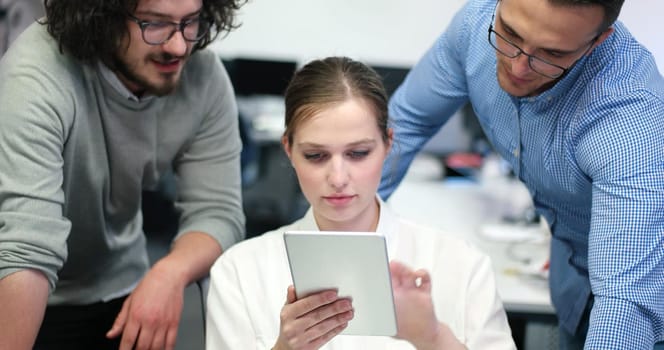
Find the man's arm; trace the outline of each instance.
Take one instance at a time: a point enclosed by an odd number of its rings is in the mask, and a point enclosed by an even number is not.
[[[664,339],[664,331],[661,327],[664,323],[664,214],[664,170],[660,164],[649,169],[642,166],[639,173],[615,182],[598,181],[594,184],[593,209],[588,255],[590,279],[594,300],[585,347],[591,349],[651,349],[653,344]]]
[[[664,340],[664,200],[664,121],[661,117],[664,113],[664,102],[659,95],[637,90],[624,96],[618,96],[598,102],[594,113],[607,116],[597,120],[579,141],[577,151],[582,167],[592,178],[592,214],[588,246],[588,269],[594,301],[585,347],[591,349],[652,349],[653,343]]]
[[[212,265],[221,254],[223,249],[216,240],[206,233],[200,232],[189,232],[179,237],[174,243],[171,252],[156,263],[154,267],[166,268],[166,272],[172,269],[180,269],[178,272],[187,285],[196,281],[205,276],[207,276]]]
[[[171,252],[158,261],[154,265],[127,299],[113,326],[106,336],[113,338],[122,334],[121,349],[132,349],[135,343],[137,349],[174,349],[178,327],[183,305],[183,294],[186,286],[208,274],[211,265],[222,252],[221,246],[209,235],[199,232],[190,232],[181,236],[174,242]]]
[[[35,270],[22,270],[7,276],[0,280],[0,323],[0,350],[28,350],[32,348],[43,318],[49,291],[48,280],[44,274]]]
[[[203,117],[200,126],[191,141],[173,161],[174,170],[177,180],[177,194],[176,207],[180,211],[179,230],[170,253],[153,266],[126,301],[116,323],[108,335],[112,337],[123,333],[120,350],[131,349],[135,340],[137,349],[173,349],[182,309],[184,288],[190,283],[206,275],[217,257],[244,236],[244,217],[242,209],[240,170],[241,141],[239,137],[238,114],[231,84],[216,55],[204,50],[197,54],[190,63],[203,68],[190,72],[190,88],[202,91],[203,98],[195,100],[202,106],[200,112]]]
[[[20,39],[16,40],[0,61],[0,139],[0,234],[0,322],[0,349],[31,349],[42,321],[49,292],[54,288],[57,281],[57,273],[62,267],[67,256],[67,239],[72,224],[63,216],[64,194],[62,189],[63,179],[63,151],[74,114],[69,76],[70,70],[66,69],[56,48],[50,47],[40,26],[36,25],[25,30]],[[40,52],[39,59],[35,59],[34,52]]]
[[[388,158],[384,163],[381,182],[378,193],[386,201],[404,177],[409,166],[413,159],[426,143],[468,99],[468,90],[463,62],[466,57],[465,49],[470,41],[467,36],[475,33],[475,29],[468,29],[467,19],[469,10],[467,5],[458,13],[445,31],[412,69],[391,98],[389,104],[389,125],[394,131],[394,142]]]

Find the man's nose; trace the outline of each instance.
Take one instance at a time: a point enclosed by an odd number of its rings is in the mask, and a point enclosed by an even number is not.
[[[176,57],[181,57],[185,56],[188,48],[188,44],[180,30],[177,30],[167,41],[162,44],[164,51]]]
[[[522,52],[521,54],[516,57],[512,58],[511,61],[512,74],[518,78],[522,77],[526,75],[532,71],[532,69],[529,62],[530,58]]]

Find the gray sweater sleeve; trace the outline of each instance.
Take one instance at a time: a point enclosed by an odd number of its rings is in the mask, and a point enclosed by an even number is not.
[[[200,102],[207,107],[203,109],[204,116],[197,132],[176,158],[174,166],[177,182],[177,206],[181,211],[180,228],[177,238],[186,232],[199,231],[211,235],[220,243],[224,250],[244,238],[244,215],[242,210],[240,164],[241,141],[239,135],[238,112],[230,80],[218,57],[210,52],[199,52],[200,58],[206,62],[200,66],[209,68],[205,76],[193,76],[188,78],[198,81],[202,84],[207,84],[207,96],[201,96]]]
[[[42,62],[54,59],[48,56],[52,51],[45,47],[42,55],[35,55],[31,50],[38,50],[44,44],[38,40],[33,40],[34,48],[30,48],[26,45],[16,46],[9,50],[0,63],[0,279],[22,269],[35,269],[45,273],[53,290],[57,277],[57,271],[62,267],[67,256],[66,240],[70,231],[71,223],[63,215],[64,194],[62,189],[63,177],[63,146],[67,139],[68,123],[62,116],[71,115],[72,104],[57,71],[45,66]],[[39,37],[33,25],[28,34]]]

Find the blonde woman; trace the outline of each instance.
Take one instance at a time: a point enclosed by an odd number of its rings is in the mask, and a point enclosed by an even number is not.
[[[515,349],[502,304],[496,292],[490,259],[463,241],[401,219],[376,195],[383,163],[393,142],[388,123],[386,94],[380,78],[374,71],[362,63],[340,56],[310,62],[295,74],[285,94],[286,114],[283,147],[294,168],[302,190],[311,207],[304,217],[292,224],[238,244],[227,251],[213,266],[208,300],[207,345],[208,349],[440,349]],[[396,337],[338,335],[354,319],[352,300],[337,297],[336,291],[325,291],[298,299],[293,288],[282,235],[285,230],[355,231],[376,231],[386,236],[398,326]]]

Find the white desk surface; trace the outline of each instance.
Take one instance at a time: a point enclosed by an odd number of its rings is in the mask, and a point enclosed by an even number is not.
[[[510,239],[511,235],[507,234],[501,238],[489,238],[483,233],[487,227],[496,227],[505,214],[523,207],[525,198],[529,201],[525,187],[516,180],[496,179],[480,183],[469,180],[443,180],[438,164],[420,155],[413,163],[407,175],[387,202],[401,217],[465,238],[487,254],[492,260],[494,266],[498,291],[508,312],[520,312],[534,314],[553,314],[553,309],[546,279],[518,273],[514,271],[529,271],[533,266],[538,267],[548,259],[549,233],[545,228],[531,227],[532,236],[520,234],[521,238]],[[524,232],[516,225],[513,232]]]

